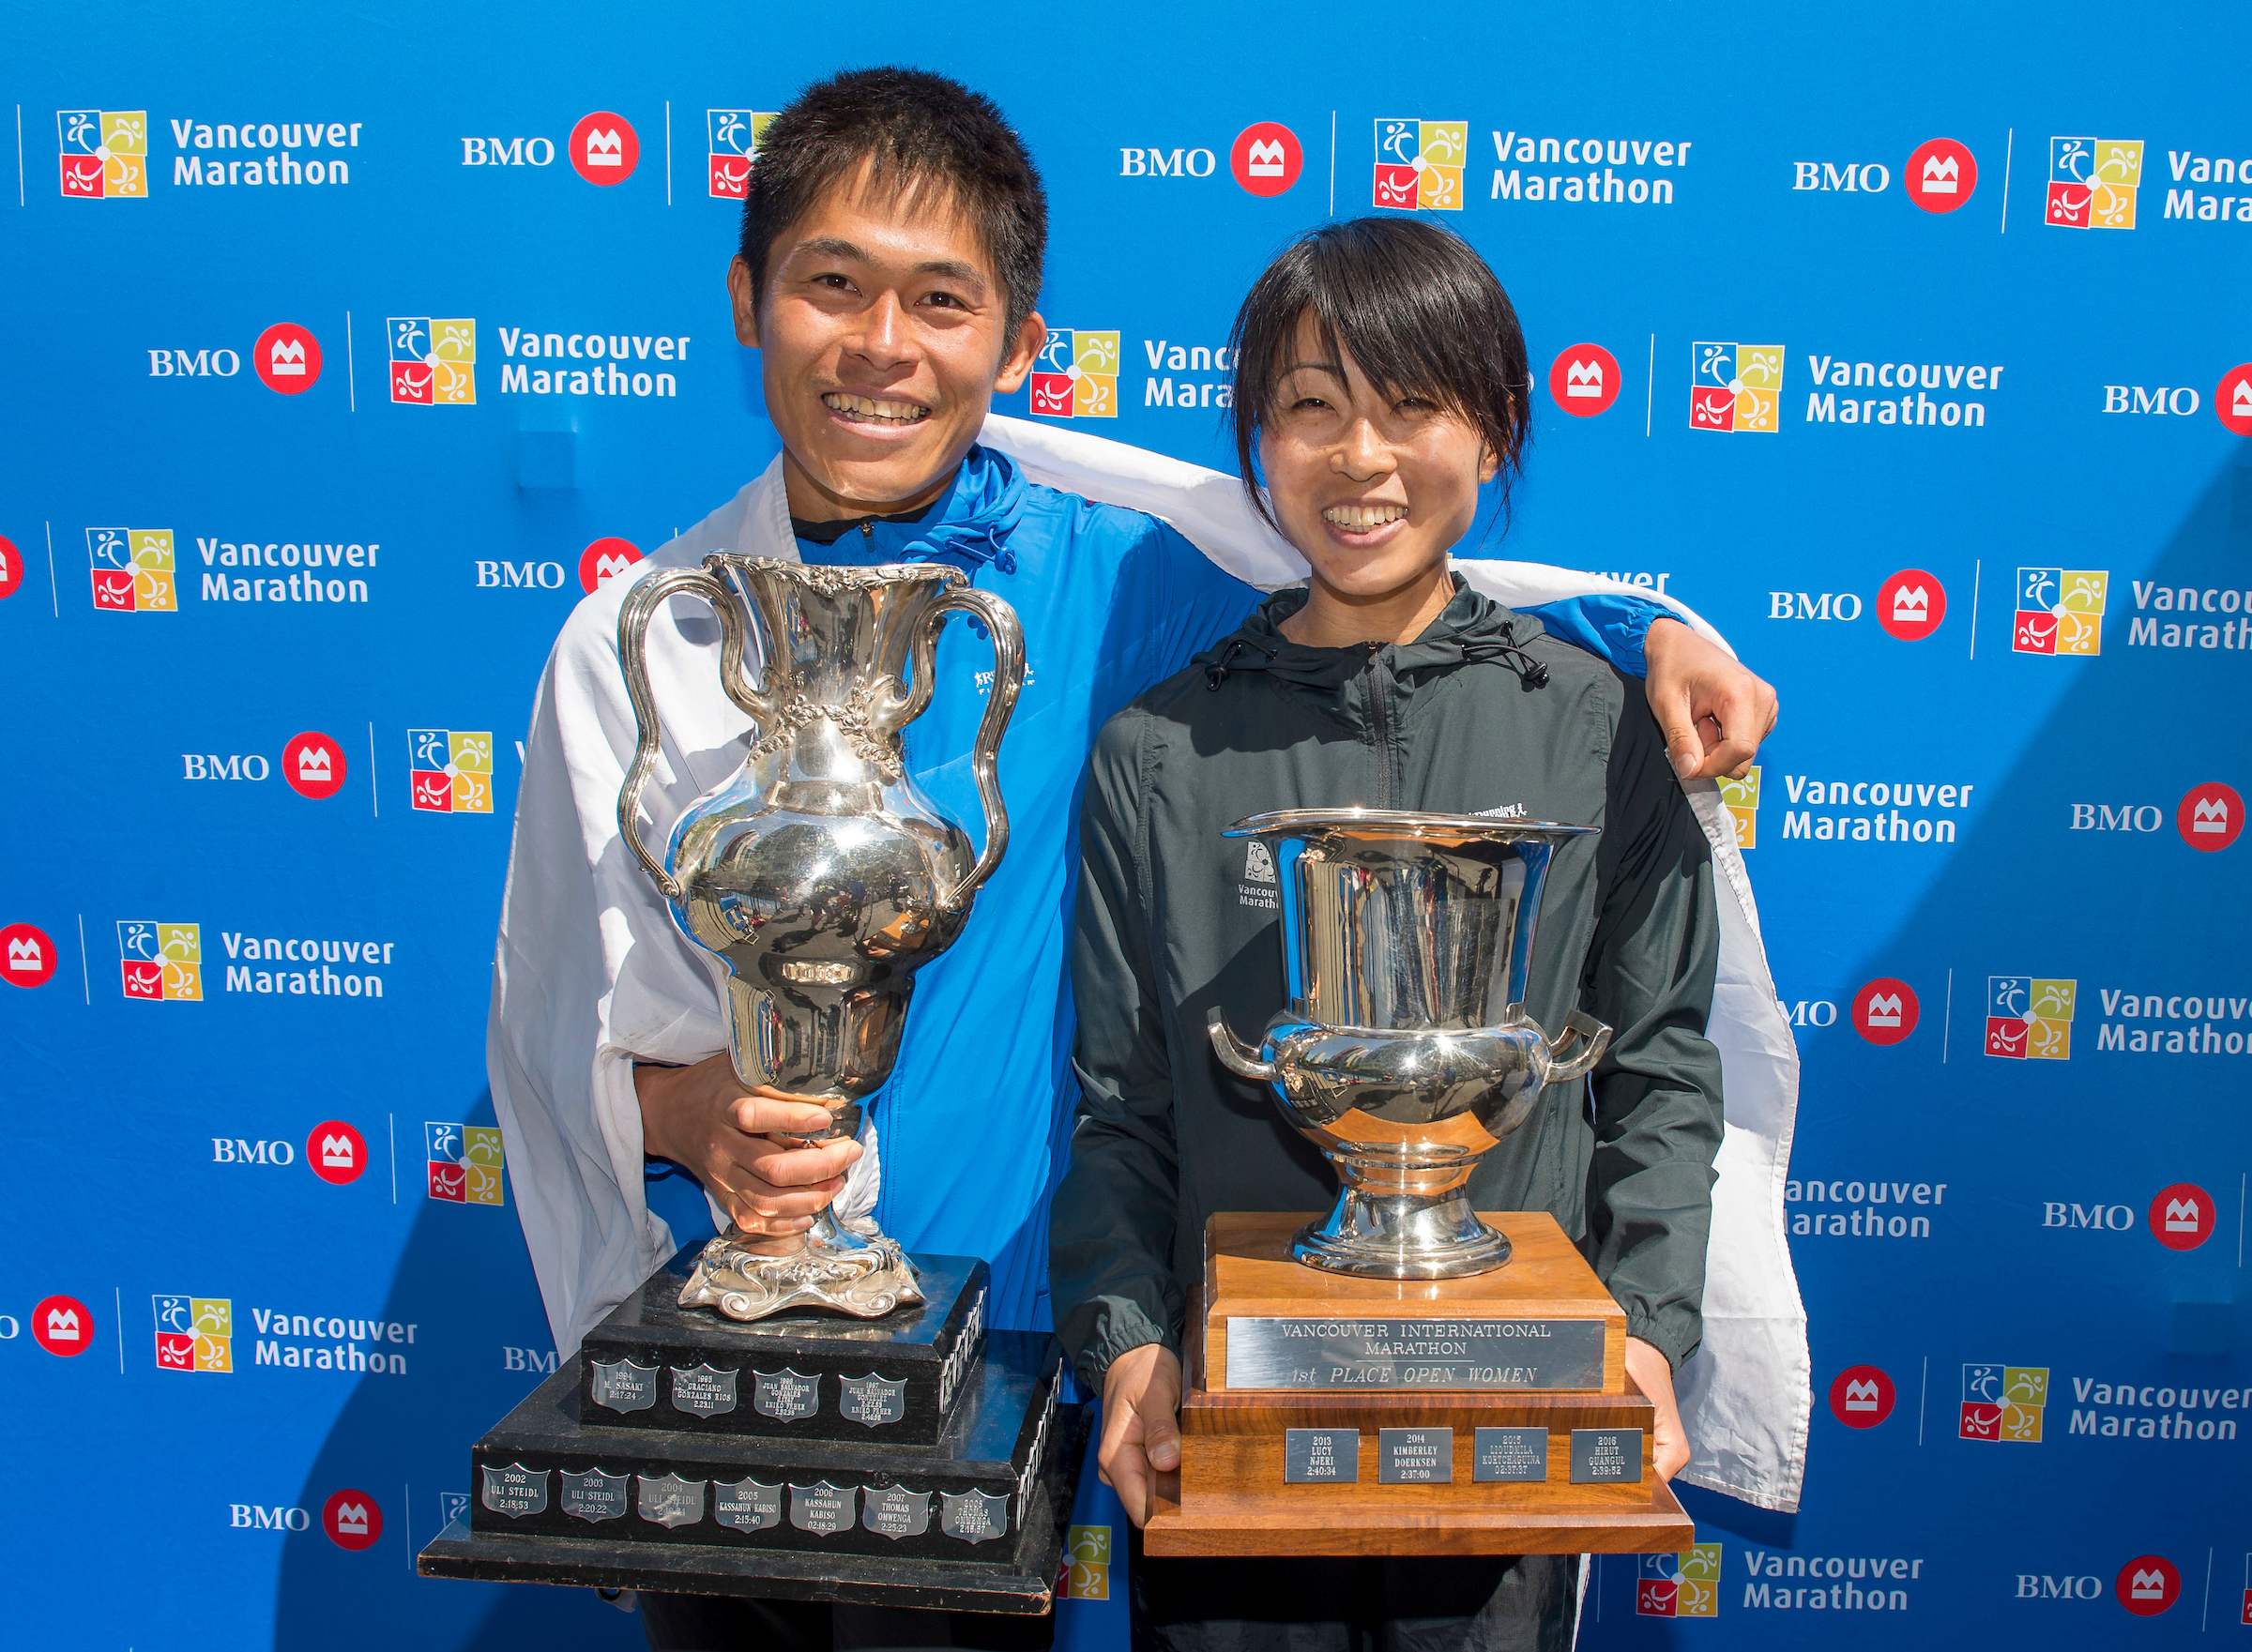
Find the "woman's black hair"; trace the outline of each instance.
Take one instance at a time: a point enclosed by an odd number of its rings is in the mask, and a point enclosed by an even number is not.
[[[1326,357],[1340,364],[1347,355],[1372,384],[1392,396],[1413,395],[1432,401],[1470,424],[1499,459],[1501,519],[1507,521],[1510,488],[1531,433],[1529,364],[1521,329],[1507,293],[1481,256],[1457,235],[1434,224],[1400,217],[1368,217],[1311,230],[1279,254],[1253,285],[1235,320],[1228,347],[1234,378],[1230,417],[1240,475],[1255,507],[1271,524],[1273,516],[1255,478],[1255,457],[1260,428],[1276,412],[1282,381],[1295,362],[1300,320],[1311,313]]]

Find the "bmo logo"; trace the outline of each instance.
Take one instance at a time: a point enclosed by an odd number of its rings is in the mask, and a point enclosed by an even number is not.
[[[368,1165],[368,1147],[364,1137],[355,1127],[342,1120],[328,1120],[315,1126],[307,1138],[304,1151],[307,1163],[320,1179],[332,1185],[345,1185],[357,1180]]]
[[[1621,370],[1615,357],[1600,345],[1580,342],[1560,353],[1552,364],[1548,381],[1551,396],[1560,409],[1573,417],[1590,417],[1605,412],[1616,401],[1621,386]]]
[[[2252,436],[2252,363],[2244,363],[2233,368],[2223,377],[2215,390],[2214,401],[2214,413],[2231,432],[2240,435]]]
[[[1966,146],[1949,138],[1928,140],[1912,153],[1906,167],[1905,181],[1910,200],[1925,211],[1937,214],[1952,212],[1968,202],[1976,188],[1977,167],[1973,155]]]
[[[92,1344],[94,1318],[85,1304],[71,1296],[58,1295],[46,1297],[37,1304],[32,1314],[32,1335],[40,1347],[51,1354],[66,1357],[78,1356]]]
[[[1904,641],[1921,641],[1938,630],[1946,612],[1946,594],[1942,584],[1933,575],[1922,569],[1909,569],[1896,572],[1879,587],[1876,612],[1880,625],[1888,634]]]
[[[2150,1229],[2161,1244],[2173,1250],[2188,1250],[2201,1246],[2214,1233],[2216,1215],[2213,1199],[2205,1190],[2194,1184],[2176,1184],[2161,1190],[2152,1202],[2148,1215]]]
[[[2185,795],[2177,808],[2176,823],[2179,833],[2192,848],[2204,852],[2217,852],[2235,842],[2244,824],[2244,800],[2232,787],[2218,781],[2200,784]]]
[[[2119,1572],[2114,1588],[2119,1602],[2133,1614],[2148,1616],[2163,1614],[2176,1602],[2182,1590],[2179,1570],[2163,1556],[2146,1555],[2129,1561]]]
[[[282,765],[285,781],[299,795],[318,801],[331,797],[343,786],[347,771],[344,756],[339,744],[324,734],[308,730],[293,737],[284,748]]]
[[[262,382],[270,389],[284,395],[302,394],[319,380],[323,357],[317,340],[307,328],[293,323],[278,323],[266,328],[257,339],[252,351],[253,367]]]
[[[1874,1428],[1884,1421],[1893,1412],[1896,1395],[1894,1386],[1887,1373],[1873,1365],[1856,1365],[1841,1372],[1831,1386],[1828,1402],[1834,1414],[1846,1426],[1857,1429]]]
[[[321,1519],[323,1530],[338,1547],[355,1552],[366,1550],[379,1539],[383,1529],[382,1514],[376,1499],[356,1489],[342,1489],[331,1494],[323,1507]]]
[[[18,987],[29,989],[44,985],[55,973],[56,960],[54,942],[44,931],[26,923],[13,923],[0,928],[0,978]]]
[[[644,553],[631,541],[620,538],[607,537],[593,541],[584,551],[578,564],[578,576],[584,591],[590,594],[599,586],[644,559]]]
[[[1258,122],[1245,129],[1235,141],[1230,153],[1231,173],[1240,186],[1254,196],[1271,197],[1286,192],[1297,183],[1302,169],[1302,150],[1299,140],[1291,129],[1275,122]]]
[[[12,541],[0,536],[0,600],[11,597],[23,582],[23,561],[21,553]]]
[[[1862,1038],[1876,1045],[1893,1045],[1903,1041],[1914,1032],[1921,1009],[1915,992],[1906,982],[1891,978],[1879,978],[1865,984],[1855,995],[1850,1006],[1852,1023]]]
[[[572,129],[567,149],[573,168],[588,182],[602,187],[615,186],[631,175],[638,163],[638,136],[631,124],[613,112],[600,111],[585,115]]]

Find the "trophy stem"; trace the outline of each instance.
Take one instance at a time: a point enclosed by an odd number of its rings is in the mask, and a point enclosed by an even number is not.
[[[1348,1165],[1339,1165],[1347,1182],[1328,1216],[1300,1230],[1291,1243],[1291,1256],[1299,1263],[1320,1270],[1360,1277],[1399,1279],[1457,1279],[1491,1272],[1509,1262],[1512,1248],[1506,1236],[1477,1217],[1462,1186],[1441,1193],[1365,1187]]]

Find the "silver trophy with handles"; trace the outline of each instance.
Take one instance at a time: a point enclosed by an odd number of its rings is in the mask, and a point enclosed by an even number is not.
[[[1297,1234],[1290,1252],[1301,1264],[1336,1273],[1388,1279],[1453,1279],[1487,1272],[1508,1262],[1510,1242],[1471,1209],[1466,1186],[1481,1157],[1527,1120],[1544,1087],[1591,1071],[1608,1046],[1612,1031],[1575,1009],[1554,1039],[1523,1008],[1543,885],[1556,849],[1593,826],[1347,808],[1278,811],[1240,821],[1226,834],[1266,843],[1276,869],[1282,902],[1286,1007],[1271,1019],[1255,1050],[1244,1046],[1214,1008],[1207,1032],[1228,1069],[1270,1085],[1289,1122],[1332,1161],[1342,1187],[1332,1210]]]
[[[636,719],[639,742],[617,805],[621,838],[664,894],[679,932],[723,962],[730,1056],[747,1093],[825,1106],[828,1128],[781,1139],[796,1146],[858,1135],[863,1099],[883,1085],[896,1059],[916,971],[943,953],[962,931],[977,891],[1003,858],[1010,829],[997,778],[997,755],[1025,676],[1022,629],[1012,607],[942,564],[836,568],[717,553],[697,568],[660,571],[635,584],[619,613],[618,652]],[[736,773],[681,814],[661,860],[643,841],[638,806],[663,737],[647,674],[646,628],[661,602],[689,593],[708,600],[723,629],[719,688],[756,723],[751,751]],[[923,1299],[902,1249],[867,1220],[844,1223],[826,1208],[786,1255],[767,1253],[775,1243],[729,1231],[707,1245],[679,1300],[745,1323],[807,1305],[870,1319]],[[971,759],[986,825],[983,851],[907,777],[900,732],[931,704],[937,633],[953,612],[971,614],[989,632],[997,663]],[[745,674],[746,642],[754,635],[765,671],[755,686]]]

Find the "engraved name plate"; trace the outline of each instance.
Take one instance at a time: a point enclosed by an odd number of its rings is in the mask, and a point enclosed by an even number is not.
[[[609,1475],[596,1467],[584,1471],[558,1470],[560,1508],[566,1513],[587,1522],[598,1522],[623,1517],[628,1508],[627,1489],[629,1475]]]
[[[719,1371],[706,1363],[690,1368],[671,1368],[673,1403],[677,1410],[705,1417],[732,1412],[737,1408],[738,1371]]]
[[[791,1485],[790,1519],[793,1526],[819,1535],[832,1535],[849,1527],[855,1523],[858,1487],[837,1487],[824,1480],[810,1486]]]
[[[643,1368],[627,1358],[609,1364],[590,1360],[589,1394],[595,1403],[623,1414],[652,1407],[657,1398],[657,1367]]]
[[[1546,1477],[1548,1434],[1544,1428],[1478,1428],[1473,1432],[1473,1481],[1482,1482],[1545,1481]]]
[[[1453,1429],[1379,1429],[1378,1433],[1378,1480],[1380,1484],[1451,1483],[1453,1479]]]
[[[769,1529],[779,1524],[782,1517],[782,1484],[767,1485],[747,1478],[738,1482],[714,1481],[714,1518],[723,1525],[745,1532]]]
[[[512,1518],[544,1512],[548,1505],[548,1472],[527,1470],[519,1463],[503,1468],[482,1467],[481,1501],[486,1509]]]
[[[867,1530],[893,1538],[923,1535],[929,1527],[931,1493],[914,1493],[899,1487],[871,1488],[863,1492],[862,1524]]]
[[[1573,1430],[1571,1435],[1571,1478],[1573,1483],[1639,1483],[1643,1477],[1643,1432],[1639,1430]]]
[[[1335,1319],[1231,1317],[1226,1322],[1225,1387],[1231,1389],[1600,1390],[1603,1385],[1604,1321],[1592,1320],[1375,1318]]]
[[[905,1379],[892,1381],[872,1372],[863,1378],[841,1378],[840,1412],[844,1418],[872,1428],[898,1421],[904,1417]]]
[[[793,1421],[815,1415],[819,1402],[819,1376],[806,1376],[786,1368],[778,1372],[754,1372],[754,1410],[778,1420]]]
[[[1285,1484],[1359,1481],[1359,1431],[1344,1429],[1286,1429],[1285,1442]]]
[[[941,1528],[946,1534],[974,1544],[1004,1537],[1008,1529],[1008,1496],[991,1495],[974,1489],[965,1493],[942,1493]]]
[[[687,1480],[670,1472],[662,1477],[638,1477],[638,1510],[642,1518],[673,1528],[700,1522],[703,1516],[705,1483],[702,1479]]]

